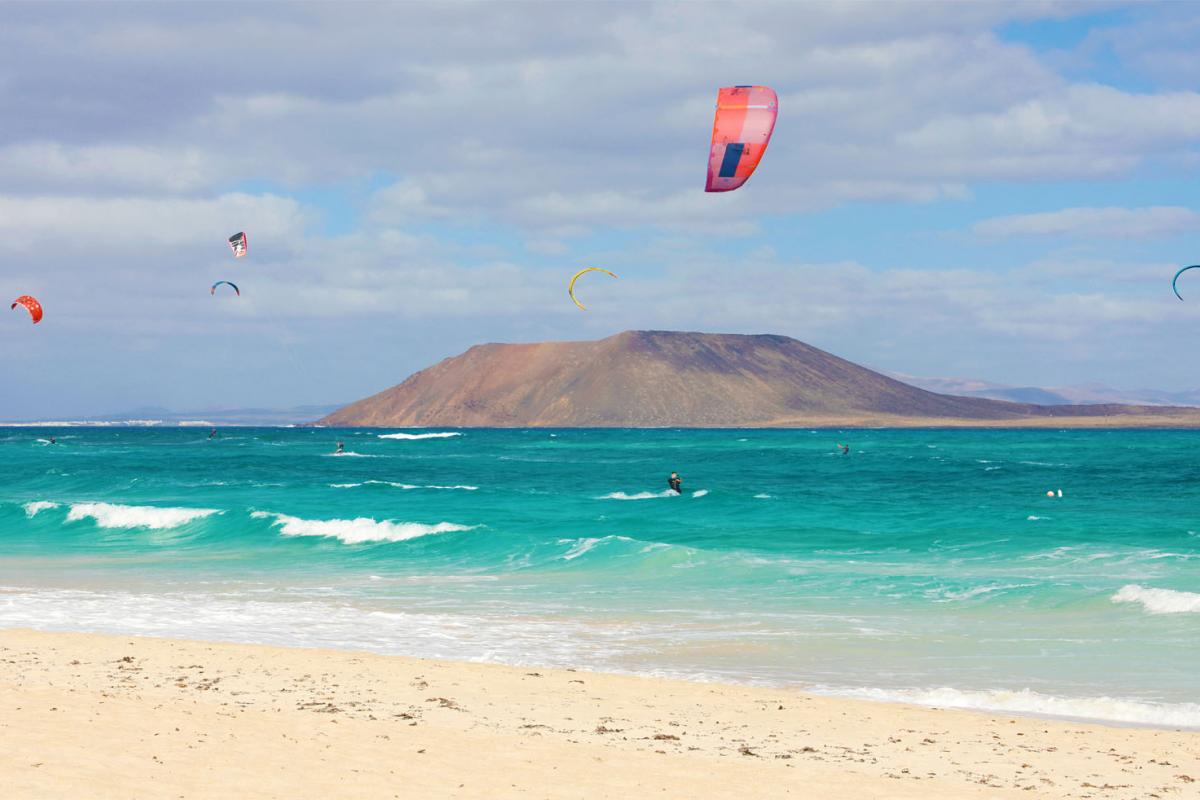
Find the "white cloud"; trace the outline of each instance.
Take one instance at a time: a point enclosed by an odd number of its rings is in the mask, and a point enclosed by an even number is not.
[[[972,231],[976,234],[993,237],[1024,236],[1066,236],[1112,238],[1147,238],[1159,236],[1200,232],[1200,213],[1185,207],[1161,206],[1141,208],[1070,208],[1052,212],[1004,216],[984,220],[972,225]]]

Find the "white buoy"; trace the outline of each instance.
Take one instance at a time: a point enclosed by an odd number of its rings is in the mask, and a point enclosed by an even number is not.
[[[1057,496],[1060,498],[1063,497],[1063,493],[1061,489],[1060,488],[1057,492]]]

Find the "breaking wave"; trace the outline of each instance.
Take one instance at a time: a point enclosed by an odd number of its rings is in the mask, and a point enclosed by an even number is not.
[[[272,525],[279,528],[280,534],[286,536],[313,536],[335,538],[347,544],[402,541],[434,534],[472,530],[479,526],[469,526],[446,522],[441,522],[433,525],[411,522],[378,521],[370,518],[362,517],[351,519],[310,520],[273,512],[255,511],[250,515],[257,519],[274,518]]]
[[[426,439],[449,438],[464,435],[460,432],[433,432],[429,433],[414,434],[404,433],[381,434],[377,437],[381,439],[406,440],[421,440]]]
[[[1154,614],[1200,613],[1200,594],[1174,590],[1142,587],[1136,584],[1130,584],[1121,588],[1111,599],[1113,603],[1140,603],[1147,612]]]
[[[340,483],[330,484],[330,488],[355,488],[367,485],[380,485],[405,490],[427,489],[434,490],[455,490],[476,491],[480,487],[468,485],[417,485],[398,482],[377,480],[369,480],[361,483]]]
[[[104,503],[79,503],[71,505],[66,521],[77,521],[90,518],[101,528],[146,528],[159,530],[175,528],[186,524],[194,520],[221,513],[215,509],[171,507],[133,506]]]
[[[32,518],[42,511],[58,507],[59,504],[51,501],[35,501],[24,504],[23,507],[27,517]]]

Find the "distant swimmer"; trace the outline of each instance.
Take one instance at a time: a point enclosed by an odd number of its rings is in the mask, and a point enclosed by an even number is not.
[[[840,444],[836,445],[841,449],[841,454],[844,455],[849,454],[850,450],[850,445]]]
[[[682,480],[674,470],[668,480],[669,488],[678,494],[682,494]]]
[[[49,444],[54,445],[58,444],[57,443],[56,437],[51,436],[49,439]]]
[[[216,428],[212,428],[208,436],[208,439],[211,440],[217,437],[217,432]]]
[[[342,454],[345,452],[344,447],[344,442],[338,441],[336,447],[335,454]]]

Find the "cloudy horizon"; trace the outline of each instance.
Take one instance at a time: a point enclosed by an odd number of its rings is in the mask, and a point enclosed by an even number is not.
[[[0,322],[0,364],[10,378],[0,402],[0,419],[97,415],[150,405],[179,409],[299,406],[353,401],[478,342],[600,338],[632,327],[789,335],[872,368],[913,375],[976,378],[1021,387],[1098,382],[1121,388],[1195,389],[1188,334],[1200,327],[1200,277],[1176,300],[1169,279],[1181,265],[1200,262],[1200,208],[1193,188],[1200,169],[1199,6],[1039,2],[942,4],[498,3],[317,5],[313,4],[6,4],[0,94],[10,113],[0,134],[0,292],[37,295],[47,311],[39,326],[13,311]],[[738,192],[705,194],[704,176],[716,89],[741,82],[771,85],[781,98],[776,131],[757,174]],[[621,276],[580,285],[589,311],[580,313],[565,296],[566,279],[583,266],[601,266]],[[249,255],[235,262],[224,240],[241,229],[249,234]],[[241,298],[209,295],[217,279],[238,283]]]

